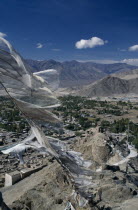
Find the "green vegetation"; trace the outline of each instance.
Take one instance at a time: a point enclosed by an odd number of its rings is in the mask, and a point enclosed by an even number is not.
[[[118,116],[120,116],[124,114],[118,109],[113,110],[115,109],[104,109],[102,110],[98,110],[98,114],[110,114]]]
[[[127,111],[132,109],[137,110],[138,108],[137,104],[133,105],[129,102],[121,102],[123,101],[116,102],[98,101],[89,99],[84,97],[67,95],[69,96],[59,97],[59,99],[61,102],[61,106],[57,108],[53,111],[56,115],[61,117],[64,123],[65,128],[74,131],[77,136],[81,136],[82,130],[86,130],[91,127],[100,126],[100,131],[103,132],[107,130],[113,133],[118,133],[129,132],[129,141],[132,142],[138,149],[138,124],[133,123],[128,119],[123,118],[123,114]],[[0,128],[10,131],[20,133],[25,132],[29,130],[29,126],[25,119],[22,116],[22,115],[18,109],[9,98],[0,97]],[[102,115],[107,116],[108,113],[112,119],[112,122],[106,120],[102,120]],[[114,116],[121,116],[122,118],[123,119],[115,120],[113,122]],[[46,132],[47,135],[52,135],[53,131],[48,129]],[[104,118],[107,119],[109,118]]]
[[[120,101],[116,102],[112,102],[93,100],[84,97],[67,95],[69,96],[59,97],[59,99],[61,102],[61,106],[54,110],[54,113],[58,115],[59,116],[61,116],[67,129],[75,131],[76,135],[78,136],[82,135],[80,130],[85,130],[91,127],[96,127],[97,125],[100,126],[100,131],[103,132],[108,130],[109,132],[116,133],[121,133],[126,132],[127,134],[129,129],[129,141],[132,142],[138,149],[138,125],[122,117],[124,114],[128,113],[128,111],[132,109],[132,108],[136,110],[138,108],[137,105],[133,106],[131,102],[124,102]],[[112,116],[121,116],[122,118],[123,119],[115,120],[111,122],[107,120],[102,120],[98,117],[102,115],[110,115],[110,118],[115,118]],[[90,111],[94,111],[95,114],[91,114],[93,113]]]
[[[18,109],[14,104],[9,98],[1,97],[0,98],[0,128],[5,129],[5,130],[20,133],[24,130],[28,131],[29,130],[29,126],[25,119],[22,116],[22,115]]]
[[[84,97],[74,96],[70,96],[71,95],[67,96],[61,97],[60,96],[61,106],[55,109],[54,112],[56,114],[59,116],[59,112],[61,113],[62,117],[67,129],[75,131],[81,130],[85,130],[91,127],[96,127],[99,120],[99,118],[97,118],[94,116],[92,116],[86,111],[83,109],[95,109],[95,108],[97,105],[97,101],[89,100]],[[58,115],[57,113],[58,111]]]
[[[128,141],[135,145],[135,146],[138,150],[138,124],[136,124],[131,121],[128,120],[130,119],[126,119],[122,118],[122,119],[116,121],[116,120],[112,123],[111,123],[108,121],[102,121],[100,126],[101,126],[100,128],[102,132],[108,130],[113,133],[121,133],[126,132],[128,135]]]

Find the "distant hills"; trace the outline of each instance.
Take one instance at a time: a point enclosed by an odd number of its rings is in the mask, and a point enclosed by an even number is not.
[[[90,97],[100,97],[100,96],[104,97],[116,95],[122,95],[127,94],[125,95],[132,94],[138,94],[138,70],[134,70],[137,72],[137,77],[133,78],[131,76],[133,76],[128,74],[125,72],[124,74],[113,76],[108,76],[90,85],[83,87],[80,92],[80,89],[77,93],[78,95]],[[126,78],[128,79],[123,79],[123,77]],[[129,75],[130,76],[130,80],[129,77]],[[122,78],[122,79],[120,78],[121,76]]]
[[[32,71],[34,72],[38,72],[44,70],[51,69],[55,69],[59,72],[59,77],[60,87],[70,87],[86,85],[90,84],[111,74],[119,73],[124,72],[130,71],[137,68],[136,66],[132,66],[124,63],[106,64],[101,64],[90,62],[79,62],[74,60],[72,61],[59,62],[54,60],[46,60],[42,61],[32,60],[27,59],[26,62],[32,67]]]
[[[118,77],[118,78],[127,80],[134,79],[138,78],[138,69],[134,69],[136,70],[131,70],[123,72],[115,73],[117,74],[111,74],[114,76]]]

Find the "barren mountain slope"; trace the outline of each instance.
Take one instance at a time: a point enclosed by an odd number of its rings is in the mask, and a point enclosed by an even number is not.
[[[33,60],[26,60],[26,61],[30,66],[34,68],[34,70],[32,71],[38,72],[43,70],[52,69],[56,69],[59,73],[60,87],[68,87],[85,85],[89,84],[106,76],[107,75],[118,72],[122,72],[131,70],[136,69],[136,66],[132,66],[124,63],[106,64],[101,64],[90,62],[79,62],[74,60],[72,61],[59,62],[52,60],[37,61]]]
[[[132,79],[138,78],[138,69],[134,69],[136,70],[127,71],[113,74],[112,75],[121,79],[129,80]]]

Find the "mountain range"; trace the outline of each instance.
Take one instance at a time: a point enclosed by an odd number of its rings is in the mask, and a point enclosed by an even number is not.
[[[53,60],[46,60],[40,61],[27,59],[26,61],[32,68],[32,73],[37,72],[49,69],[54,69],[58,71],[59,75],[59,86],[63,88],[70,87],[86,85],[90,84],[111,74],[124,72],[135,69],[138,67],[130,65],[124,63],[104,64],[100,64],[92,62],[80,62],[73,60],[74,61],[69,61],[61,62]]]

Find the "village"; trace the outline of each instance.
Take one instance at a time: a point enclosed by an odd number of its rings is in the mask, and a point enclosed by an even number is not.
[[[128,133],[128,124],[130,133],[129,136],[129,141],[134,144],[137,149],[138,147],[138,138],[137,134],[138,128],[138,112],[137,114],[138,107],[136,103],[126,102],[112,102],[93,100],[87,98],[76,96],[65,96],[59,98],[61,105],[52,112],[62,119],[64,123],[63,125],[63,129],[55,128],[53,130],[47,126],[43,128],[45,134],[53,137],[58,138],[63,141],[68,140],[68,142],[74,141],[82,137],[88,137],[90,128],[98,128],[100,132],[110,132],[116,138],[125,139]],[[14,145],[21,143],[28,135],[30,131],[30,127],[24,117],[18,109],[10,99],[6,97],[1,97],[0,99],[0,167],[0,187],[7,187],[12,185],[18,182],[33,173],[40,170],[44,167],[47,166],[49,161],[53,161],[52,157],[47,157],[31,148],[26,151],[23,155],[24,160],[25,164],[21,165],[18,159],[15,155],[9,154],[3,154],[1,151],[5,149],[9,148]]]

